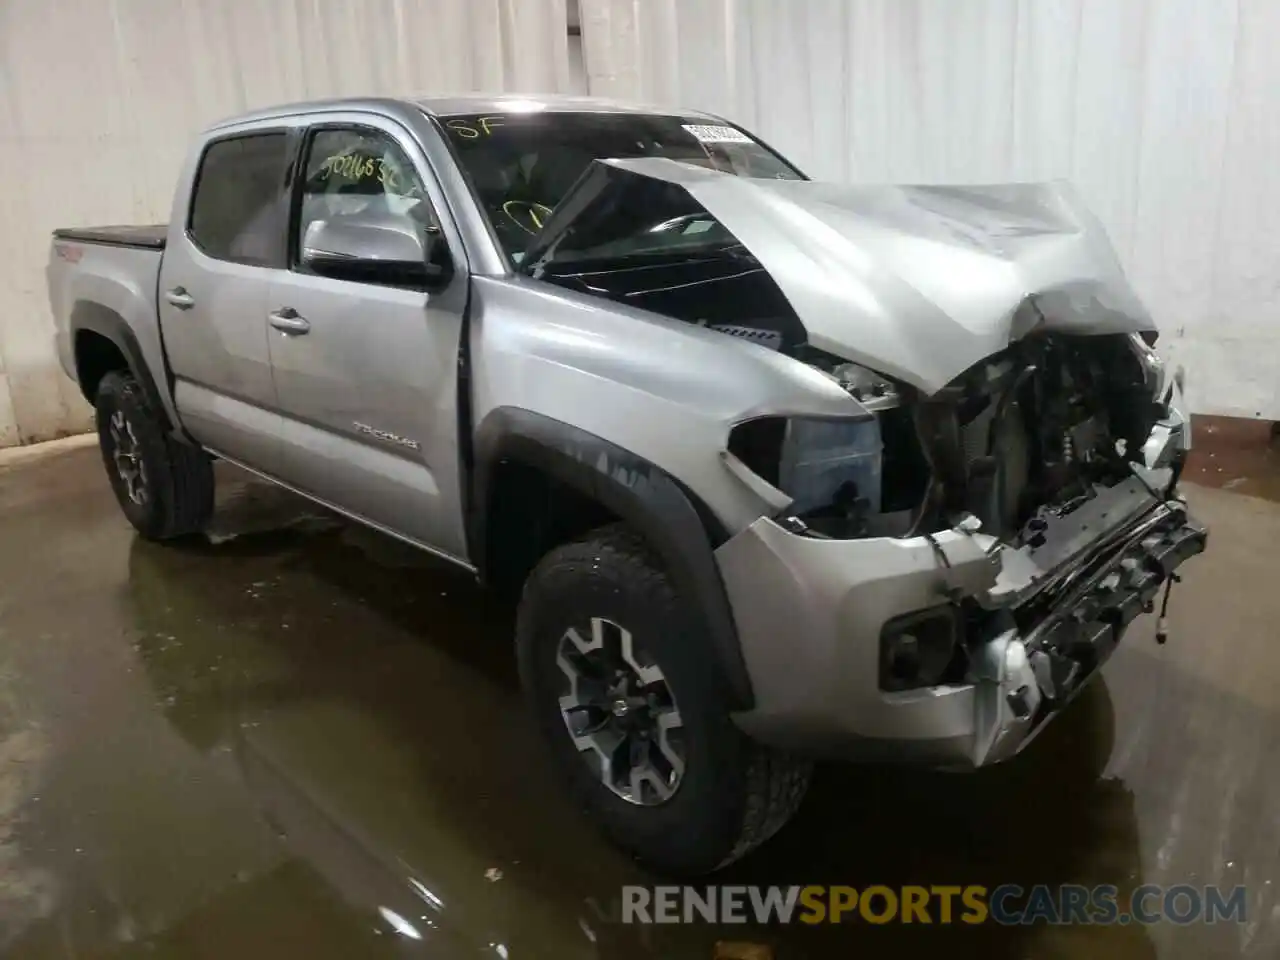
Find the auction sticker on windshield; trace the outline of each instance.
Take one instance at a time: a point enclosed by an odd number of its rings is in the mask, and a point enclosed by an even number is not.
[[[724,125],[683,124],[682,128],[694,136],[700,143],[753,143],[750,137],[735,128]]]

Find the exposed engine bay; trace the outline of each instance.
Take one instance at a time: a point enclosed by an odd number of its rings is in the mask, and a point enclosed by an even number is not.
[[[1143,364],[1145,344],[1127,335],[1080,337],[1049,334],[1029,337],[966,374],[941,393],[914,403],[912,419],[932,474],[915,527],[920,532],[961,523],[966,512],[980,519],[983,531],[1019,545],[1035,539],[1046,518],[1067,515],[1102,489],[1132,478],[1131,463],[1138,462],[1142,446],[1162,412],[1155,400],[1156,384]]]
[[[748,421],[734,429],[729,449],[755,472],[793,498],[793,521],[817,536],[916,535],[966,523],[1016,545],[1033,541],[1046,516],[1065,516],[1095,493],[1133,476],[1131,469],[1163,407],[1156,402],[1158,363],[1145,340],[1131,334],[1075,335],[1035,332],[975,366],[933,396],[808,345],[805,328],[765,269],[738,244],[694,256],[631,256],[623,262],[544,271],[542,278],[693,323],[791,356],[826,373],[876,416],[874,422],[823,422],[771,417]]]
[[[1154,398],[1152,376],[1143,365],[1142,345],[1127,335],[1080,337],[1049,334],[1029,337],[973,369],[939,393],[928,397],[859,366],[803,348],[796,355],[837,379],[857,399],[877,414],[882,455],[878,490],[835,489],[827,503],[796,516],[826,536],[917,535],[956,526],[978,529],[1015,545],[1034,543],[1047,518],[1068,515],[1096,493],[1133,477],[1131,463],[1139,462],[1143,444],[1163,410]]]

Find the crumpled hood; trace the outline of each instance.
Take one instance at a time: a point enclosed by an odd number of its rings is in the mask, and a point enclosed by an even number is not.
[[[807,329],[812,346],[869,366],[933,394],[979,361],[1037,328],[1084,334],[1132,332],[1154,329],[1153,321],[1128,284],[1103,228],[1066,183],[977,186],[859,186],[800,181],[746,179],[664,159],[605,160],[612,168],[677,184],[735,235],[773,277]]]

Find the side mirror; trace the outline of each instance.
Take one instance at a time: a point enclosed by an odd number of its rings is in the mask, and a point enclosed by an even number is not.
[[[312,221],[305,232],[301,253],[301,264],[321,275],[356,281],[437,289],[447,283],[453,272],[447,248],[438,228],[424,226],[407,216],[386,212],[363,212],[329,219]]]

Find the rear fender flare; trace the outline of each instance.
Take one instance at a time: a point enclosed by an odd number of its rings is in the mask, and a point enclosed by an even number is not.
[[[161,419],[167,429],[172,430],[174,426],[168,414],[165,403],[144,357],[135,335],[122,316],[109,308],[96,304],[82,301],[74,306],[69,327],[74,354],[76,358],[78,379],[80,380],[79,357],[75,347],[80,331],[90,331],[102,336],[114,344],[125,358],[130,372],[141,386],[151,407]],[[81,378],[80,383],[82,392],[86,392],[86,400],[93,404],[93,398],[88,396]]]

